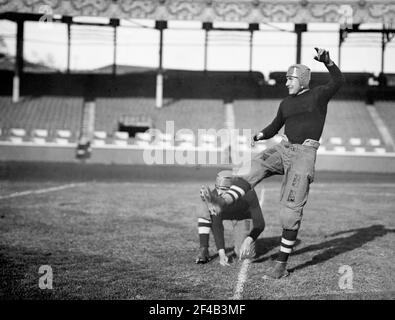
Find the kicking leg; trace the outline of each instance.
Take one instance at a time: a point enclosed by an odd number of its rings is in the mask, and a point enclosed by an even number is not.
[[[261,180],[274,174],[283,174],[283,167],[281,155],[281,147],[277,145],[259,154],[250,162],[246,163],[240,168],[236,172],[233,177],[231,186],[229,190],[219,196],[212,192],[207,186],[203,186],[200,193],[207,203],[211,214],[216,215],[221,213],[225,207],[234,203],[243,196],[250,190],[256,186]]]

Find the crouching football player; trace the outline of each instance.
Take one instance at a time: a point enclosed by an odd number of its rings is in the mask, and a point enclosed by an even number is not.
[[[251,188],[241,200],[228,207],[218,215],[211,215],[206,201],[201,192],[202,204],[202,211],[198,220],[198,228],[200,244],[200,251],[196,261],[197,265],[206,263],[210,260],[209,251],[209,238],[210,230],[212,231],[218,252],[220,264],[224,266],[229,265],[228,261],[228,257],[225,252],[225,246],[223,220],[232,220],[234,227],[234,234],[235,244],[234,253],[241,259],[255,257],[255,241],[264,229],[265,224],[262,212],[255,190]],[[232,183],[232,171],[225,170],[218,173],[215,188],[213,192],[219,195],[229,190]],[[250,225],[252,219],[252,229]]]

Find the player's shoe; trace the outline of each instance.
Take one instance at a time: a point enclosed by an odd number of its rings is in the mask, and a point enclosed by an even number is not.
[[[195,263],[198,264],[204,264],[209,262],[210,260],[209,252],[207,247],[201,247],[200,250],[198,257],[196,259]]]
[[[268,270],[264,273],[263,279],[278,279],[286,277],[290,274],[289,273],[286,268],[287,264],[286,262],[274,261],[274,265]]]
[[[201,197],[207,204],[210,214],[215,215],[219,215],[223,210],[226,205],[226,204],[225,200],[221,197],[212,192],[209,187],[205,186],[202,186],[200,190],[200,195]]]

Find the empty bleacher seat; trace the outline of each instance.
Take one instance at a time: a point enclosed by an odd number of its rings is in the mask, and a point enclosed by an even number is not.
[[[355,147],[354,150],[354,152],[359,153],[365,153],[366,151],[367,150],[363,147]]]
[[[107,138],[107,133],[104,131],[95,131],[94,133],[94,137],[95,139],[99,139],[103,140]]]
[[[329,143],[335,145],[341,145],[343,142],[342,138],[338,137],[330,137],[329,139]]]
[[[93,135],[93,145],[98,146],[107,144],[106,143],[107,133],[104,131],[95,131]]]
[[[127,132],[123,132],[117,131],[114,134],[114,138],[117,139],[122,140],[126,140],[130,137],[129,136]]]
[[[148,146],[151,142],[153,138],[151,132],[137,132],[135,136],[135,143],[140,146]]]
[[[335,146],[333,149],[334,151],[339,152],[346,152],[347,150],[345,146]]]
[[[56,136],[60,138],[68,139],[71,138],[71,131],[69,130],[57,130],[56,132]]]
[[[376,147],[381,145],[381,143],[380,139],[374,139],[372,138],[368,140],[368,144],[371,146],[372,146]]]
[[[383,154],[387,152],[388,151],[384,148],[374,148],[374,152],[379,154]]]
[[[26,135],[26,131],[25,129],[17,128],[12,128],[11,127],[10,132],[12,136],[21,137],[25,137]]]
[[[33,129],[32,131],[32,135],[36,137],[47,138],[48,136],[48,130],[44,129]]]
[[[66,145],[70,143],[70,139],[72,135],[71,131],[69,130],[56,130],[55,144],[56,143],[62,145]]]
[[[349,142],[352,146],[358,146],[362,144],[362,140],[359,138],[351,138],[350,137]]]
[[[33,129],[32,132],[32,141],[35,143],[40,144],[44,144],[47,142],[48,134],[48,130],[44,129]]]
[[[156,137],[155,142],[156,145],[162,147],[169,147],[173,145],[173,137],[171,134],[167,133],[162,133],[159,129],[156,133]]]
[[[9,131],[9,140],[13,143],[22,143],[24,138],[26,137],[26,130],[21,128],[11,128]]]
[[[127,146],[128,141],[129,137],[129,134],[126,132],[115,131],[113,135],[113,143],[116,145],[123,146]]]
[[[140,132],[136,134],[136,138],[141,139],[139,140],[151,141],[152,137],[151,133],[147,132]]]

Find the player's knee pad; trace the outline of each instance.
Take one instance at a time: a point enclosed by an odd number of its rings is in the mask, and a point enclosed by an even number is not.
[[[303,208],[291,208],[284,206],[282,206],[280,212],[280,218],[282,226],[283,229],[292,230],[297,230],[300,228],[300,224],[302,219]]]

